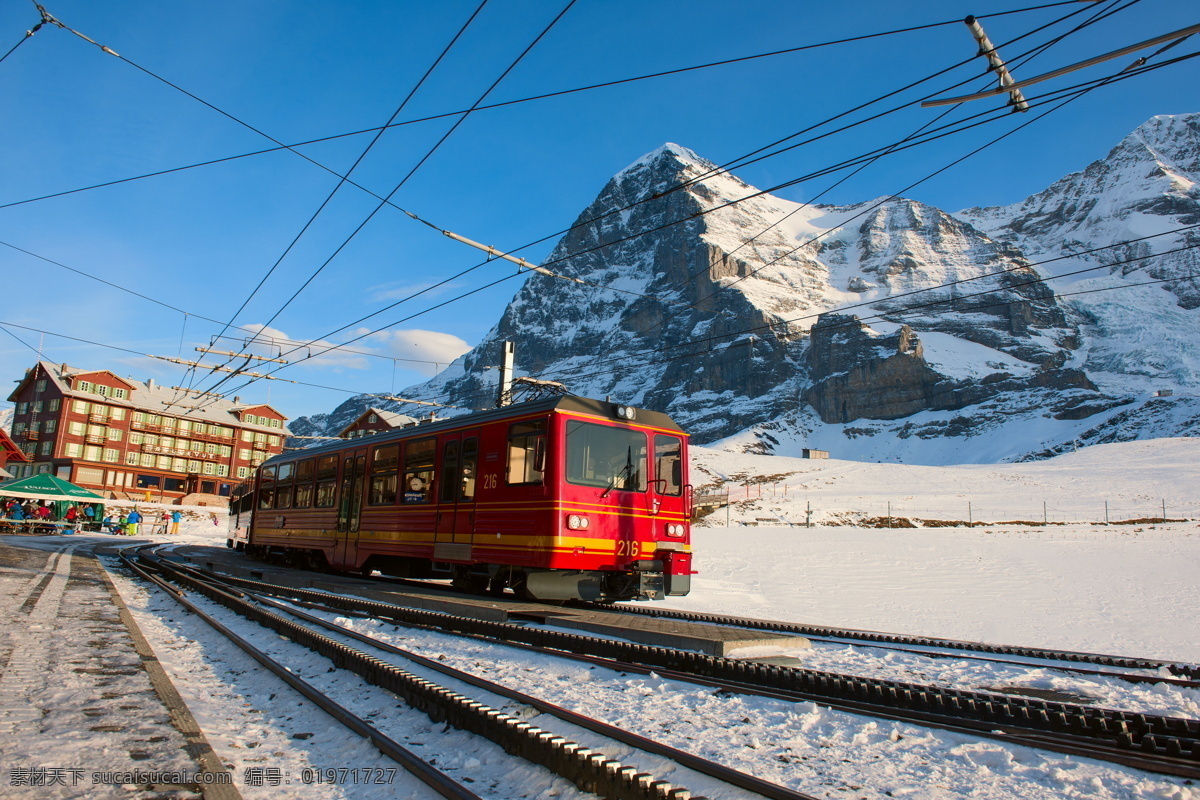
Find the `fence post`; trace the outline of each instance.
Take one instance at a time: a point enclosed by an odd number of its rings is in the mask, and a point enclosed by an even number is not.
[[[970,501],[968,503],[968,527],[973,527],[973,514],[972,505]]]
[[[1046,501],[1043,501],[1043,526],[1046,526],[1048,524],[1047,511],[1047,506]]]

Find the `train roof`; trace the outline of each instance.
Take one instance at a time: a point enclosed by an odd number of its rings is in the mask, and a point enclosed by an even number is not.
[[[552,411],[572,412],[602,417],[622,424],[631,422],[617,415],[617,409],[626,406],[609,401],[566,395],[515,404],[412,425],[356,439],[343,439],[318,446],[274,456],[264,462],[263,466],[282,461],[309,457],[352,447],[365,446],[368,442],[373,446],[385,442],[462,428]],[[635,407],[634,425],[670,430],[686,436],[682,428],[665,413]]]

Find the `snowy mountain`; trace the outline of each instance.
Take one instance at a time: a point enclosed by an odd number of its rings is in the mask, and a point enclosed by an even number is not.
[[[683,147],[668,143],[615,175],[541,265],[555,275],[532,274],[484,341],[433,380],[402,392],[413,398],[448,397],[452,404],[485,408],[493,403],[500,342],[516,341],[518,374],[565,382],[572,392],[668,411],[701,442],[757,452],[793,454],[801,447],[825,448],[841,458],[939,464],[1043,458],[1084,444],[1200,433],[1196,314],[1200,313],[1200,265],[1191,246],[1200,236],[1192,230],[1101,250],[1097,248],[1199,223],[1200,115],[1151,119],[1101,161],[1015,206],[948,213],[912,200],[887,198],[848,206],[804,206],[760,192]],[[369,399],[355,397],[330,413],[292,424],[299,433],[334,432],[361,413]]]

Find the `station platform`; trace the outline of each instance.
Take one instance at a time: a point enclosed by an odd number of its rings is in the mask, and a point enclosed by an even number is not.
[[[181,798],[239,799],[234,785],[207,785],[204,774],[225,771],[161,667],[96,556],[108,543],[83,536],[24,536],[0,536],[0,754],[0,796],[7,798]]]

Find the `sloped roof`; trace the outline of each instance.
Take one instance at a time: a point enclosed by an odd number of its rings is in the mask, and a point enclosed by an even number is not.
[[[119,378],[131,387],[129,397],[121,399],[73,390],[71,384],[74,377],[110,371],[75,368],[41,361],[40,365],[64,396],[95,402],[100,399],[107,404],[162,415],[182,417],[201,422],[251,429],[282,436],[289,435],[285,424],[280,428],[242,422],[237,413],[245,409],[267,408],[280,413],[268,404],[234,402],[219,395],[159,384],[152,380],[144,382],[129,378]],[[14,399],[34,373],[32,369],[9,398]]]

